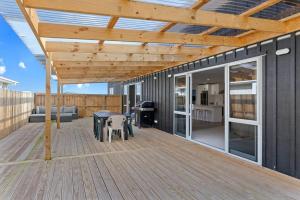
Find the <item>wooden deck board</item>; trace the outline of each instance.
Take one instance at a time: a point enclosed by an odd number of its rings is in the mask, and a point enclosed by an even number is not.
[[[232,200],[245,199],[281,199],[293,200],[300,199],[300,181],[298,180],[246,162],[171,135],[155,129],[134,129],[135,137],[130,137],[128,141],[123,142],[119,139],[115,138],[112,143],[101,143],[94,138],[92,130],[92,118],[87,118],[68,123],[62,123],[62,128],[58,131],[54,126],[52,135],[53,147],[53,161],[43,161],[43,140],[41,133],[44,127],[39,124],[28,124],[0,141],[0,199],[104,199],[120,200],[125,199],[173,199],[228,199]]]

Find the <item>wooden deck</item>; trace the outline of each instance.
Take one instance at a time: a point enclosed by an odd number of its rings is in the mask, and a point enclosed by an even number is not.
[[[280,200],[293,199],[300,199],[300,181],[236,159],[155,129],[135,129],[135,136],[128,141],[114,140],[111,144],[101,143],[94,139],[92,131],[92,118],[87,118],[68,123],[63,123],[61,128],[58,132],[53,124],[52,150],[54,159],[47,162],[43,161],[43,124],[28,124],[9,136],[0,141],[0,199],[83,199],[136,199],[140,200],[145,199],[227,199],[233,200],[238,199],[276,199]]]

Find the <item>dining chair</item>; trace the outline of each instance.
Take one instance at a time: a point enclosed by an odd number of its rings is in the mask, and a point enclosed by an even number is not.
[[[124,124],[126,120],[126,117],[122,115],[114,115],[108,118],[108,128],[109,136],[108,140],[109,138],[109,143],[111,143],[112,134],[114,130],[115,131],[117,132],[120,131],[121,133],[121,137],[124,142]]]

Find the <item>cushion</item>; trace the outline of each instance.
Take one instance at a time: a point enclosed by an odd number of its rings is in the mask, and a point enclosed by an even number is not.
[[[63,113],[75,113],[75,106],[66,106],[64,107],[63,108]]]
[[[55,107],[51,107],[51,113],[56,113],[57,112],[57,108]]]
[[[45,107],[43,106],[37,106],[36,109],[36,114],[45,114]]]

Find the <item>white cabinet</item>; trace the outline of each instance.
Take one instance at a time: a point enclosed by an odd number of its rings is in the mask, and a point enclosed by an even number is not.
[[[209,84],[208,90],[210,95],[218,95],[219,93],[219,84]]]

